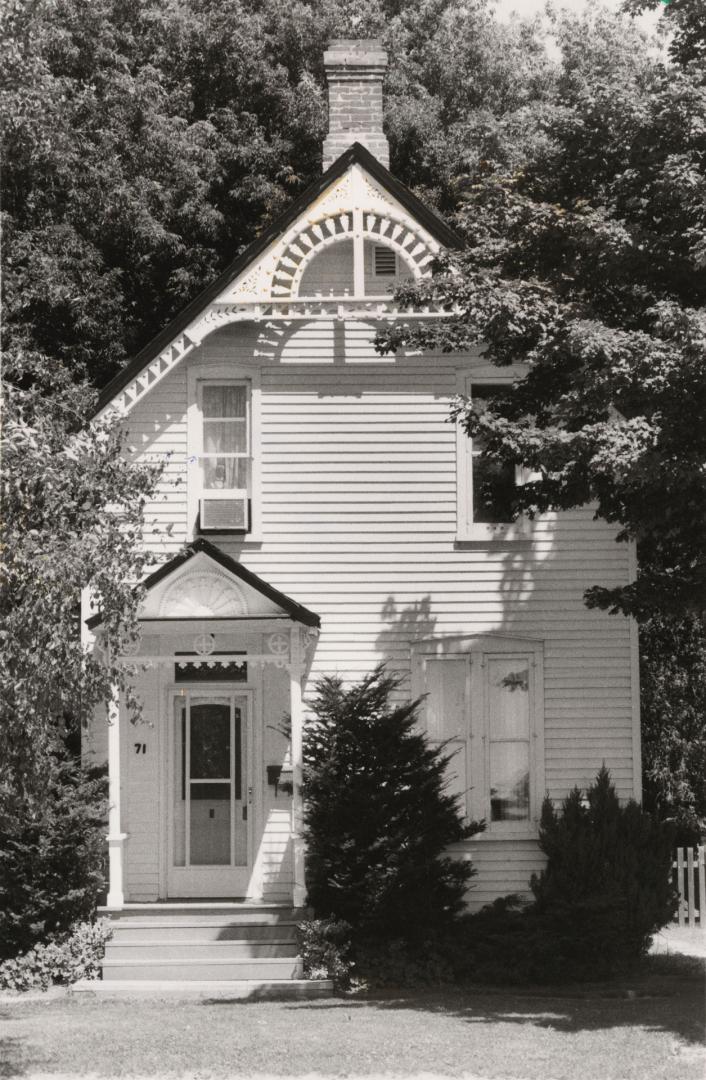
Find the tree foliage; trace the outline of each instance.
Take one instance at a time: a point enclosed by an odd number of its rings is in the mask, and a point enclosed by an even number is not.
[[[388,937],[417,941],[448,925],[461,908],[472,867],[445,854],[447,847],[479,830],[479,825],[463,825],[455,796],[445,792],[445,769],[449,758],[442,748],[431,746],[415,725],[418,702],[394,704],[388,700],[399,687],[399,680],[380,667],[347,689],[338,676],[320,678],[311,705],[313,716],[306,725],[304,748],[305,780],[304,786],[309,900],[319,916],[334,916],[352,924],[355,943]]]
[[[706,565],[702,540],[706,523],[706,217],[706,81],[698,71],[667,66],[647,53],[644,40],[621,19],[602,14],[557,23],[563,61],[551,110],[534,110],[531,121],[540,134],[518,168],[489,158],[465,177],[457,223],[468,245],[459,258],[444,260],[432,281],[412,294],[458,311],[457,318],[418,330],[399,326],[382,340],[388,350],[404,343],[464,350],[484,340],[489,359],[499,365],[526,363],[528,376],[482,411],[460,400],[455,416],[469,435],[482,433],[488,457],[529,467],[538,478],[517,489],[513,511],[534,513],[594,503],[597,515],[619,527],[620,538],[638,540],[641,569],[637,582],[614,590],[597,586],[588,593],[588,603],[644,617],[654,611],[702,610],[706,601]]]
[[[706,8],[701,0],[669,0],[668,5],[662,0],[624,0],[622,7],[628,13],[637,13],[656,8],[661,10],[669,37],[669,54],[674,62],[683,66],[700,64],[702,69],[706,60]]]
[[[641,661],[640,674],[643,753],[643,796],[645,806],[677,824],[679,843],[689,845],[699,841],[706,831],[706,628],[701,617],[689,616],[678,619],[655,616],[640,627]]]
[[[7,383],[3,427],[2,519],[0,534],[4,557],[0,577],[0,729],[3,747],[0,795],[26,800],[42,791],[54,755],[60,751],[67,734],[86,723],[97,704],[110,698],[115,686],[126,693],[133,712],[140,708],[130,693],[130,671],[114,661],[124,642],[136,637],[139,594],[134,588],[148,557],[140,548],[146,499],[152,492],[160,467],[133,464],[124,453],[124,437],[118,424],[107,421],[85,426],[85,410],[94,392],[78,389],[65,375],[51,376],[35,367],[35,385],[27,391]],[[90,587],[95,606],[103,612],[104,653],[90,653],[83,648],[79,619],[81,592]],[[47,377],[52,378],[53,394],[45,395]]]
[[[0,960],[11,958],[32,948],[35,944],[60,937],[78,922],[92,919],[99,895],[104,887],[103,867],[105,843],[106,780],[102,769],[83,768],[60,751],[44,761],[43,785],[40,792],[10,790],[3,782],[0,791]]]

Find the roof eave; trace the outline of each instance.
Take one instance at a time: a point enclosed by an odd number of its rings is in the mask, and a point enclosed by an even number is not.
[[[185,329],[204,307],[217,298],[233,279],[237,276],[294,222],[304,209],[353,164],[360,164],[393,195],[414,217],[418,219],[443,247],[457,249],[463,246],[461,239],[437,214],[426,206],[361,144],[355,142],[309,187],[209,285],[203,290],[147,344],[128,363],[100,392],[92,417],[101,412],[142,369]]]

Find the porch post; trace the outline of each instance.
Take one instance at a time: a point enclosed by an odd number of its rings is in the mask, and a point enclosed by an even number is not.
[[[291,628],[290,643],[290,704],[291,726],[291,750],[293,781],[292,810],[293,874],[293,907],[298,908],[305,906],[306,892],[304,868],[305,862],[305,846],[302,834],[303,814],[302,781],[302,738],[303,716],[302,689],[303,659],[299,623],[294,623]]]
[[[111,908],[121,908],[124,903],[123,876],[123,865],[124,843],[126,836],[121,829],[120,761],[121,756],[120,735],[120,698],[117,686],[113,686],[108,706],[108,768],[109,790],[109,826],[107,839],[109,851],[109,888],[107,898],[107,906]]]

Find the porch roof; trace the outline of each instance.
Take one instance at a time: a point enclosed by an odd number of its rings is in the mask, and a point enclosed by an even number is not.
[[[320,617],[279,590],[205,539],[198,538],[188,544],[185,549],[148,576],[142,583],[142,587],[148,593],[198,554],[203,553],[228,572],[277,606],[292,619],[308,627],[320,628]],[[99,612],[85,620],[89,629],[96,629],[103,622],[103,614]],[[257,619],[263,617],[254,613],[252,618]]]

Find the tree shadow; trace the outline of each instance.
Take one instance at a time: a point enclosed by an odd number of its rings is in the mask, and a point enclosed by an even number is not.
[[[4,1037],[0,1036],[0,1076],[1,1080],[27,1075],[30,1071],[34,1071],[38,1063],[32,1060],[28,1054],[26,1046],[27,1040],[14,1036]]]
[[[434,635],[437,620],[432,614],[432,596],[428,593],[417,600],[403,607],[399,607],[393,595],[388,595],[383,604],[380,617],[381,622],[386,625],[379,633],[375,641],[375,649],[384,659],[389,668],[397,670],[407,684],[409,677],[409,652],[411,643]]]
[[[695,1046],[704,1045],[704,979],[697,976],[685,980],[681,975],[634,988],[625,979],[609,984],[554,988],[462,987],[428,990],[373,993],[362,999],[339,998],[335,1000],[293,1004],[287,1007],[356,1010],[364,1008],[393,1012],[407,1011],[420,1014],[420,1024],[424,1014],[433,1014],[475,1025],[486,1023],[525,1026],[567,1034],[629,1028],[648,1032],[667,1033]]]

